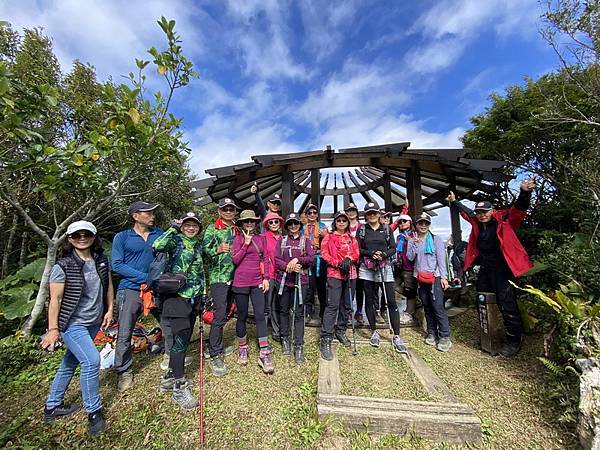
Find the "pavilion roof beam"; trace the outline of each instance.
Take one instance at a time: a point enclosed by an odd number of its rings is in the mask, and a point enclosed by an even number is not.
[[[363,198],[366,202],[372,202],[374,201],[368,191],[363,190],[359,190],[358,192]],[[353,175],[351,171],[350,172],[349,170],[348,175],[353,184],[357,187],[362,186],[358,181],[356,177]],[[355,172],[358,176],[358,169],[354,169]]]

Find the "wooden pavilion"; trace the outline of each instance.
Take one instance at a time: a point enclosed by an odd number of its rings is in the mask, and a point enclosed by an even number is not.
[[[381,198],[386,211],[398,212],[408,199],[411,215],[419,215],[423,210],[435,216],[435,210],[445,206],[444,200],[450,191],[454,191],[459,198],[477,201],[497,194],[500,183],[506,183],[513,178],[499,171],[506,163],[502,161],[470,159],[468,149],[412,149],[409,142],[396,143],[334,150],[329,146],[324,150],[279,154],[256,155],[252,157],[252,162],[205,170],[211,177],[191,182],[197,206],[202,206],[229,196],[242,208],[255,208],[255,198],[249,188],[256,182],[264,199],[278,192],[282,197],[282,213],[287,214],[298,204],[297,210],[302,211],[310,202],[320,207],[328,197],[332,197],[333,212],[322,211],[322,218],[331,218],[335,212],[349,202],[375,201],[374,195]],[[453,206],[450,210],[452,233],[455,240],[460,238],[460,222],[458,212]]]

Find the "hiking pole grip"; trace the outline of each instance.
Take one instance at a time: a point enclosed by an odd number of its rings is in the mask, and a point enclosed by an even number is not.
[[[288,273],[284,270],[282,277],[282,279],[279,287],[278,294],[280,296],[282,295],[284,286],[286,281],[287,274]]]

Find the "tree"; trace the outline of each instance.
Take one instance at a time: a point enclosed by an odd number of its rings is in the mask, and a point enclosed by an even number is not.
[[[151,61],[136,60],[137,75],[129,74],[130,85],[96,82],[93,68],[76,62],[73,71],[63,80],[38,71],[21,70],[29,65],[35,66],[41,61],[49,61],[50,40],[42,37],[40,33],[27,31],[15,58],[5,57],[0,60],[0,198],[7,202],[44,244],[46,260],[34,306],[28,319],[23,326],[23,332],[28,335],[42,311],[47,297],[48,277],[59,247],[65,238],[66,227],[74,220],[92,220],[100,224],[122,213],[127,203],[142,196],[153,198],[171,196],[174,208],[181,208],[181,202],[189,204],[187,156],[189,150],[179,128],[181,122],[168,111],[175,91],[188,84],[191,78],[197,76],[190,61],[183,55],[180,36],[174,31],[175,21],[162,18],[158,23],[166,36],[168,47],[160,52],[154,48],[148,50],[158,73],[165,81],[167,88],[165,97],[158,91],[152,101],[144,99],[145,70]],[[37,59],[29,62],[22,53],[28,38],[47,50],[29,53]]]

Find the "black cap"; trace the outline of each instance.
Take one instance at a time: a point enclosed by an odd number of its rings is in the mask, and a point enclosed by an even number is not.
[[[420,215],[415,218],[415,223],[423,222],[424,221],[430,224],[431,224],[431,216],[425,212],[422,212]]]
[[[480,201],[482,202],[478,202],[475,204],[474,211],[489,211],[493,209],[493,206],[491,202],[487,201]]]
[[[305,214],[306,213],[311,209],[313,209],[317,211],[318,214],[319,210],[319,209],[315,204],[309,203],[304,210]]]
[[[267,200],[270,202],[273,203],[280,203],[282,202],[281,197],[279,194],[275,194]]]
[[[201,224],[201,222],[199,217],[193,212],[185,212],[180,218],[181,221],[191,220],[196,221],[200,226]]]
[[[347,204],[344,209],[345,211],[354,210],[358,211],[358,208],[355,203],[351,202]]]
[[[223,208],[226,206],[232,206],[238,209],[237,205],[236,205],[232,199],[228,198],[222,198],[220,201],[219,199],[218,208]]]
[[[334,217],[334,221],[338,219],[339,217],[343,217],[349,220],[349,219],[345,211],[339,211],[335,213]]]
[[[364,212],[365,214],[371,211],[376,211],[374,212],[380,213],[380,209],[378,204],[375,202],[369,202],[365,204],[364,208]]]
[[[138,212],[143,212],[152,211],[158,207],[160,205],[157,203],[151,203],[145,202],[140,200],[133,203],[128,207],[128,214],[131,215]]]
[[[300,223],[301,225],[301,222],[299,214],[292,212],[287,215],[285,220],[284,227],[287,228],[289,223],[290,222],[294,221]]]

